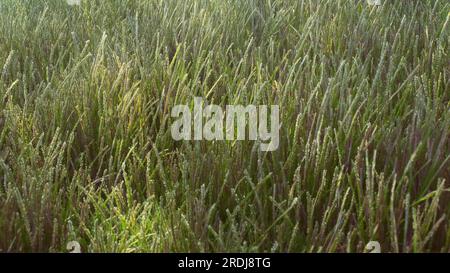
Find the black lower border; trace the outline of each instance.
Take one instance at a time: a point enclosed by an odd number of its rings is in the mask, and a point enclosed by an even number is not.
[[[388,272],[396,269],[402,272],[410,268],[416,270],[423,270],[423,272],[432,272],[434,267],[443,269],[447,268],[450,255],[446,254],[248,254],[234,253],[220,254],[178,253],[176,254],[0,254],[0,262],[3,266],[10,266],[18,272],[25,267],[46,272],[52,270],[62,272],[66,271],[89,272],[95,270],[110,270],[128,272],[187,272],[311,272],[324,270],[370,272]]]

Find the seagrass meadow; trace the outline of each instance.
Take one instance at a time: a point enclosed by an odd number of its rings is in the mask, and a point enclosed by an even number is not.
[[[81,5],[69,6],[64,0],[0,0],[0,252],[66,252],[67,242],[78,241],[83,252],[364,252],[368,241],[379,241],[382,252],[450,252],[450,60],[449,56],[450,2],[446,0],[387,1],[381,6],[369,6],[366,1],[332,0],[178,0],[81,1]],[[194,96],[218,105],[280,105],[279,149],[269,152],[262,152],[255,141],[175,141],[171,135],[171,109],[178,104],[192,105]]]

